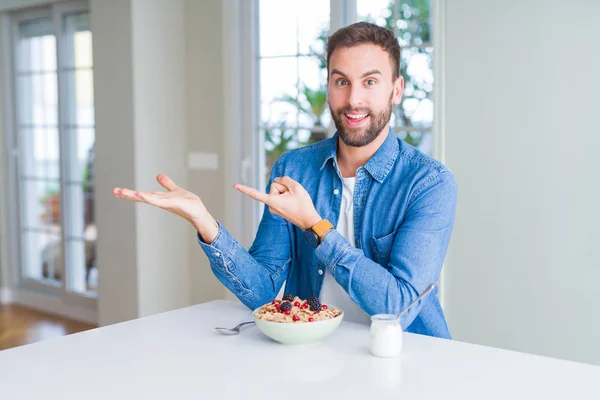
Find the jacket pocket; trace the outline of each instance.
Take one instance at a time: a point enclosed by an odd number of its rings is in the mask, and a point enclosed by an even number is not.
[[[381,265],[387,268],[388,266],[395,238],[398,232],[399,231],[395,231],[391,233],[379,238],[372,236],[371,240],[372,244],[372,248],[375,261]]]

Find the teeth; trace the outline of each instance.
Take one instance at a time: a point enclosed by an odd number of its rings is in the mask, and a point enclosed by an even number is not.
[[[351,119],[361,119],[365,117],[366,117],[367,114],[356,114],[354,115],[346,114],[347,117]]]

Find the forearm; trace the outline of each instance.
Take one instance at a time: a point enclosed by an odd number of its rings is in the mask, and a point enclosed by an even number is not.
[[[198,241],[208,258],[212,269],[216,277],[246,305],[252,309],[272,300],[277,294],[286,277],[287,266],[289,265],[289,239],[286,243],[284,235],[279,235],[282,239],[278,241],[271,240],[268,249],[264,251],[265,247],[260,245],[262,240],[259,234],[250,252],[245,250],[220,223],[216,222],[218,233],[210,244],[205,243],[198,232]]]
[[[316,255],[327,267],[338,283],[349,295],[351,299],[370,315],[379,314],[396,314],[410,304],[429,283],[436,281],[440,271],[433,267],[428,270],[421,270],[417,273],[411,270],[411,266],[405,266],[401,268],[380,265],[366,256],[362,249],[355,248],[342,236],[337,231],[333,231],[325,237],[324,241],[317,247]],[[421,309],[420,304],[418,304],[402,316],[402,326],[405,328],[410,325]]]

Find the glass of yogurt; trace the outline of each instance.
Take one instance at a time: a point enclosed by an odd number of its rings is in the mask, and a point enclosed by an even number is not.
[[[389,314],[376,314],[371,317],[371,325],[370,329],[371,343],[370,349],[372,354],[379,357],[394,357],[400,354],[402,347],[402,329],[397,315]]]

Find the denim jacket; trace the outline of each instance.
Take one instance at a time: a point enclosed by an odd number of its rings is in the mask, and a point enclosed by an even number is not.
[[[413,300],[430,284],[438,280],[453,228],[457,191],[454,176],[445,166],[397,138],[390,129],[387,138],[370,160],[356,171],[356,183],[354,195],[354,218],[355,248],[336,230],[330,232],[316,249],[308,244],[301,229],[265,209],[253,244],[247,252],[219,222],[219,232],[212,244],[205,244],[198,235],[198,241],[207,255],[215,276],[248,307],[254,309],[274,299],[285,281],[285,292],[304,298],[319,296],[326,268],[357,305],[369,314],[398,313]],[[318,213],[336,226],[339,217],[342,192],[342,180],[336,157],[338,138],[337,132],[332,138],[284,153],[274,164],[267,190],[275,177],[288,176],[300,183],[310,195]],[[402,316],[401,324],[405,331],[446,338],[451,338],[437,295],[437,288]]]

